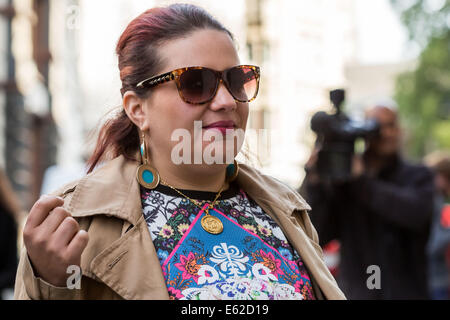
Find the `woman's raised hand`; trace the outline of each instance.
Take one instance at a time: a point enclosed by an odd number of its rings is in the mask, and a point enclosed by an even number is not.
[[[86,247],[89,239],[87,231],[81,230],[78,222],[73,218],[69,212],[62,207],[64,201],[62,198],[53,196],[42,196],[34,205],[30,212],[25,225],[23,233],[24,243],[36,275],[52,285],[60,287],[66,286],[67,279],[69,275],[67,272],[68,267],[72,265],[80,266],[82,252]]]

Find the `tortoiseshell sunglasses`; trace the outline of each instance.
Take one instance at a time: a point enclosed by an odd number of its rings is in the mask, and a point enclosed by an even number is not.
[[[217,71],[209,68],[196,66],[177,69],[139,82],[136,86],[138,88],[151,88],[163,83],[170,81],[175,80],[180,97],[187,103],[192,104],[202,104],[207,103],[213,100],[217,92],[220,82],[223,82],[226,88],[236,101],[243,102],[248,102],[252,101],[256,98],[259,89],[260,67],[249,65],[239,65],[223,71]]]

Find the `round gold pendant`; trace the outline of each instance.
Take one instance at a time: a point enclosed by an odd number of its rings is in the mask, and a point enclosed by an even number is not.
[[[205,215],[201,220],[201,224],[204,230],[212,234],[220,234],[223,230],[223,225],[221,221],[216,217],[209,215]]]

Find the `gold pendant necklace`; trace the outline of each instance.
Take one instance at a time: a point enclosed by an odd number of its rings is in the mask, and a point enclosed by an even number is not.
[[[209,210],[213,208],[221,194],[222,190],[223,192],[224,184],[216,195],[214,201],[205,208],[205,216],[201,220],[201,225],[204,230],[209,233],[215,235],[219,234],[223,232],[223,224],[220,219],[216,217],[209,214]],[[192,199],[174,187],[165,182],[166,181],[161,180],[161,183],[169,187],[181,195],[189,200],[195,205],[201,209],[202,207],[197,200]]]
[[[205,215],[201,220],[201,224],[203,229],[208,232],[208,233],[217,235],[223,232],[223,223],[218,218],[211,215],[205,213]]]

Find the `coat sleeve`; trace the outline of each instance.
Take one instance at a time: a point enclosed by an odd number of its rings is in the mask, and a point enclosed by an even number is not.
[[[359,182],[355,184],[356,192],[360,193],[359,199],[366,205],[370,211],[380,216],[385,220],[398,226],[414,231],[422,232],[421,231],[428,230],[433,210],[433,202],[434,192],[433,177],[430,171],[424,168],[415,168],[408,177],[408,184],[403,186],[380,180],[363,176]]]
[[[70,289],[66,287],[56,287],[48,283],[41,278],[36,276],[31,262],[28,256],[25,246],[23,246],[21,252],[18,268],[17,269],[14,293],[14,298],[17,300],[67,300],[80,299],[81,294],[81,290],[74,289]],[[70,199],[71,194],[68,194],[68,191],[73,191],[73,182],[63,187],[52,193],[52,195],[63,195],[66,200]]]
[[[22,251],[16,276],[16,280],[14,294],[14,300],[68,300],[79,299],[80,291],[81,290],[56,287],[44,281],[43,279],[36,277],[32,266],[25,248],[23,248]]]
[[[295,210],[292,217],[295,221],[292,221],[294,224],[300,226],[311,241],[311,243],[316,252],[321,259],[324,265],[325,265],[323,253],[322,249],[319,244],[319,238],[318,234],[311,221],[307,210]],[[322,276],[328,277],[332,285],[333,299],[347,299],[343,293],[340,289],[334,278],[325,266],[326,273]],[[321,289],[316,281],[312,281],[313,288],[317,299],[322,300],[327,299],[324,293]],[[313,276],[310,272],[310,277],[314,277]]]

